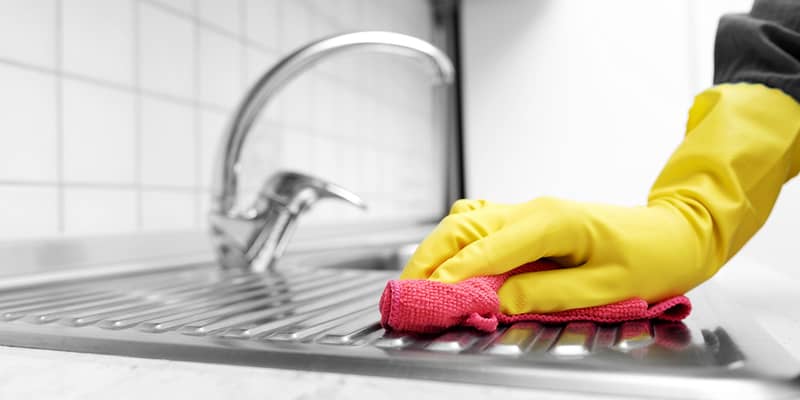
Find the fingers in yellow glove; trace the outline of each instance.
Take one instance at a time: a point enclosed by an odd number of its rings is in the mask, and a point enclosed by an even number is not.
[[[521,275],[510,278],[499,292],[501,307],[506,313],[549,312],[599,305],[636,297],[652,302],[687,291],[709,278],[763,225],[784,182],[797,174],[800,167],[800,105],[782,92],[759,85],[735,84],[715,87],[699,95],[690,112],[686,138],[670,159],[651,190],[646,207],[618,207],[550,199],[540,199],[517,205],[497,205],[481,201],[463,200],[453,205],[452,212],[418,248],[401,277],[455,282],[472,276],[498,274],[546,256],[570,268]]]
[[[455,202],[451,208],[450,213],[418,247],[409,263],[402,272],[401,279],[428,279],[434,270],[439,267],[442,263],[468,245],[486,236],[487,232],[485,224],[477,221],[487,218],[481,214],[473,214],[487,207],[497,208],[506,207],[481,200],[462,199]]]
[[[429,279],[449,283],[457,282],[473,276],[497,275],[540,258],[572,256],[578,258],[587,251],[580,245],[585,242],[586,233],[585,220],[576,215],[579,211],[571,208],[569,202],[548,198],[540,198],[519,207],[512,213],[520,219],[510,221],[499,229],[489,232],[483,237],[454,252],[430,275]],[[469,227],[459,224],[452,230],[470,230]],[[471,224],[477,223],[472,219]]]
[[[504,299],[501,303],[501,311],[506,314],[516,314],[533,312],[540,313],[549,313],[574,308],[577,303],[586,306],[609,304],[628,298],[620,295],[629,278],[624,268],[617,265],[603,265],[601,266],[583,266],[515,275],[507,280],[498,292],[499,298]]]
[[[576,224],[569,224],[565,221],[563,209],[567,203],[548,198],[541,198],[532,201],[523,206],[513,206],[492,204],[484,201],[458,201],[453,208],[457,212],[446,217],[420,245],[401,275],[401,279],[429,279],[451,283],[474,276],[499,274],[541,257],[558,257],[576,253],[574,239],[580,235],[580,218],[571,219]]]
[[[497,204],[489,202],[485,200],[467,199],[460,199],[453,203],[449,213],[450,215],[462,213],[470,211],[474,211],[488,206],[493,206]]]

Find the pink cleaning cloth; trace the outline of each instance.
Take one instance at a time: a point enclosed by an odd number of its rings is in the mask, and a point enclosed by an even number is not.
[[[496,330],[499,323],[510,323],[522,321],[535,321],[547,323],[561,323],[575,321],[589,321],[603,323],[612,323],[635,320],[656,319],[679,322],[690,314],[691,304],[686,296],[675,296],[651,305],[638,297],[611,304],[544,314],[535,313],[507,315],[500,312],[497,291],[508,278],[517,274],[559,268],[554,262],[536,261],[500,275],[471,278],[454,284],[425,280],[392,280],[388,282],[380,300],[381,323],[383,327],[401,331],[424,333],[432,333],[456,326],[472,327],[481,331],[492,332]]]

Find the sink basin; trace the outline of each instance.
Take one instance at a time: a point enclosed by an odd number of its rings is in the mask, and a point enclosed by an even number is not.
[[[268,275],[222,271],[211,261],[78,281],[46,282],[0,290],[0,344],[27,347],[169,359],[516,386],[565,391],[671,398],[723,397],[732,394],[745,397],[797,396],[798,363],[727,300],[716,295],[712,285],[705,285],[689,294],[696,309],[684,323],[638,321],[611,325],[580,323],[553,325],[518,323],[489,334],[459,329],[436,335],[412,335],[387,331],[380,326],[377,302],[386,281],[396,277],[415,246],[411,245],[311,252],[286,258],[277,273]]]

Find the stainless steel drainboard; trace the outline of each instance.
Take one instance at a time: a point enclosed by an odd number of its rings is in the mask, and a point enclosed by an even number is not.
[[[490,335],[468,330],[455,330],[432,336],[417,336],[385,331],[380,327],[377,301],[387,279],[395,277],[395,271],[333,269],[297,267],[282,275],[228,274],[209,264],[136,275],[79,282],[36,286],[0,291],[0,343],[7,345],[134,356],[468,382],[658,397],[694,397],[720,393],[720,388],[762,391],[774,395],[796,393],[797,363],[763,333],[707,290],[692,293],[696,311],[685,323],[633,322],[613,325],[516,323]]]

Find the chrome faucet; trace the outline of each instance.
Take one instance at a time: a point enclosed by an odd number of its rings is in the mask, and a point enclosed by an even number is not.
[[[427,60],[436,67],[441,81],[446,84],[453,83],[455,71],[452,63],[447,55],[429,43],[407,35],[388,32],[371,31],[344,34],[325,38],[302,47],[281,60],[257,81],[240,103],[224,136],[214,176],[212,207],[209,218],[218,259],[224,268],[248,269],[257,272],[272,270],[284,251],[299,216],[317,201],[324,198],[339,199],[365,209],[365,204],[358,196],[339,186],[315,177],[294,172],[278,172],[267,180],[253,204],[242,208],[237,206],[238,166],[243,144],[253,124],[271,98],[294,77],[328,56],[349,51],[375,51],[386,52]]]

